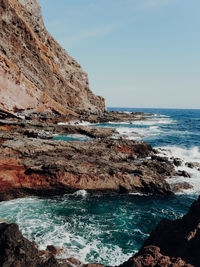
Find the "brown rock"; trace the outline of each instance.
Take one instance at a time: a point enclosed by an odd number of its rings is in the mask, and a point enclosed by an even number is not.
[[[169,256],[165,256],[160,253],[160,248],[155,246],[150,246],[146,247],[143,247],[140,251],[140,252],[135,255],[135,256],[131,258],[126,262],[120,265],[120,267],[145,267],[143,266],[150,267],[192,267],[192,265],[188,264],[187,264],[180,258],[173,258],[175,257],[170,258]]]
[[[66,116],[70,114],[77,117],[77,112],[92,112],[97,113],[105,110],[105,102],[103,98],[96,96],[90,91],[87,74],[82,70],[80,65],[71,57],[65,51],[52,37],[45,28],[39,4],[37,0],[2,0],[0,3],[0,108],[11,113],[15,113],[22,110],[39,111],[49,110]]]
[[[200,196],[199,199],[193,203],[191,207],[189,212],[181,219],[173,221],[167,219],[163,219],[158,225],[155,230],[151,233],[149,238],[145,241],[143,247],[139,251],[138,255],[142,255],[145,247],[153,245],[159,247],[162,254],[177,258],[180,257],[183,261],[196,267],[200,266],[199,247],[200,249]]]
[[[166,177],[174,175],[174,169],[172,164],[166,161],[164,162],[145,158],[152,155],[153,152],[151,146],[143,142],[135,141],[106,139],[83,142],[74,142],[52,141],[21,137],[19,132],[15,140],[9,132],[6,140],[0,145],[0,200],[7,199],[29,195],[44,195],[70,193],[82,189],[92,192],[107,193],[119,193],[134,192],[158,194],[173,194],[169,184],[165,180]]]

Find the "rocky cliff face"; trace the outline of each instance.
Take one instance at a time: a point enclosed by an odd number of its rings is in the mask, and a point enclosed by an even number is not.
[[[0,0],[0,110],[15,112],[21,110],[42,111],[51,110],[63,115],[73,112],[88,112],[97,113],[105,110],[105,102],[103,98],[95,95],[90,91],[87,74],[82,70],[80,65],[70,56],[66,52],[52,37],[45,28],[39,4],[37,0]]]

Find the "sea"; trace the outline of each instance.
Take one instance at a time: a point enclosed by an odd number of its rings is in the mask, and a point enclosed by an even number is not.
[[[62,257],[74,257],[85,263],[97,262],[108,266],[115,266],[121,264],[135,254],[157,224],[163,218],[173,219],[181,218],[189,209],[192,202],[197,199],[200,192],[200,172],[197,168],[191,169],[184,164],[190,162],[195,162],[200,163],[200,110],[184,109],[109,108],[109,111],[132,112],[142,112],[146,113],[146,120],[127,122],[96,124],[92,126],[116,128],[118,133],[112,137],[117,138],[123,137],[132,140],[143,140],[151,144],[153,147],[158,149],[160,154],[169,157],[174,157],[181,158],[183,162],[183,166],[175,168],[187,171],[192,176],[186,179],[193,186],[193,188],[173,196],[159,196],[135,194],[130,194],[110,196],[91,195],[84,190],[77,191],[73,194],[48,198],[36,197],[31,197],[2,202],[0,204],[0,220],[17,223],[23,234],[30,240],[34,240],[38,245],[40,249],[45,249],[47,245],[53,245],[60,248],[64,248]],[[77,141],[84,141],[89,139],[82,136],[55,136],[54,140]],[[186,180],[184,177],[175,177],[167,181],[170,183]],[[79,124],[88,125],[85,121]]]

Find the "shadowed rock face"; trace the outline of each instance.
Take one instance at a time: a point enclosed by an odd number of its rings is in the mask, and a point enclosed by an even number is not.
[[[69,114],[71,110],[77,112],[92,112],[97,113],[105,110],[105,103],[103,98],[96,96],[90,91],[87,74],[82,70],[80,65],[71,57],[65,51],[52,37],[45,28],[39,4],[37,0],[0,0],[0,109],[8,111],[28,110],[39,111],[51,110],[63,115]]]
[[[167,219],[163,219],[158,225],[155,230],[151,233],[149,237],[144,243],[142,247],[136,255],[128,261],[121,265],[121,267],[128,267],[135,266],[133,267],[148,266],[170,266],[175,267],[192,266],[199,267],[200,265],[200,200],[200,196],[199,199],[193,203],[188,213],[180,219],[173,221]]]
[[[193,203],[189,212],[179,220],[172,221],[164,219],[160,222],[155,230],[151,233],[149,238],[145,242],[143,246],[137,254],[118,267],[199,267],[200,265],[199,253],[200,243],[199,233],[200,223],[200,198]],[[97,267],[104,266],[99,264],[83,264],[75,259],[71,258],[59,261],[53,257],[60,251],[52,246],[48,246],[45,251],[39,251],[34,243],[29,241],[25,238],[22,235],[19,231],[18,226],[15,224],[8,225],[3,222],[0,226],[0,266],[16,266],[20,267],[25,266],[50,266],[62,266]],[[43,258],[39,257],[43,254]]]
[[[162,254],[169,255],[172,257],[180,257],[187,262],[195,266],[200,266],[200,256],[199,258],[200,252],[200,196],[199,199],[193,203],[189,212],[181,219],[173,221],[167,219],[163,219],[158,225],[155,230],[151,233],[150,237],[145,241],[143,247],[151,245],[158,246]],[[140,254],[143,248],[139,251],[139,255]]]

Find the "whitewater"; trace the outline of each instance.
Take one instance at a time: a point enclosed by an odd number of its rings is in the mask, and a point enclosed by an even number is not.
[[[178,195],[165,197],[137,195],[104,196],[92,195],[83,190],[79,191],[74,194],[51,198],[33,198],[17,199],[10,201],[2,202],[0,208],[0,218],[9,222],[16,222],[19,226],[23,234],[28,238],[35,241],[41,249],[45,249],[47,245],[51,244],[64,249],[63,256],[68,257],[74,257],[85,263],[90,262],[98,262],[107,265],[118,265],[128,259],[137,251],[144,241],[162,218],[177,219],[187,212],[193,200],[197,198],[200,193],[200,144],[200,110],[156,109],[132,109],[117,108],[112,110],[117,110],[123,112],[142,112],[154,114],[151,116],[147,115],[145,120],[114,123],[90,124],[86,122],[80,122],[76,121],[71,123],[92,126],[115,128],[116,132],[112,138],[126,138],[132,140],[143,140],[149,143],[158,150],[159,154],[170,159],[175,158],[180,158],[182,162],[181,166],[176,167],[177,170],[186,170],[192,178],[176,177],[167,180],[170,184],[179,181],[188,181],[194,188],[184,191]],[[76,141],[86,141],[86,136],[55,136],[55,140]],[[197,166],[193,168],[189,167],[191,162],[195,162]]]

